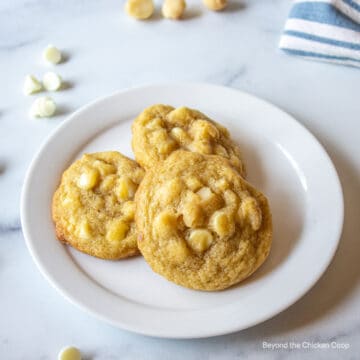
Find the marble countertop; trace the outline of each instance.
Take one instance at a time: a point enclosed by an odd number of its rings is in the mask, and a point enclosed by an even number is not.
[[[360,224],[358,217],[360,213],[360,121],[360,71],[352,68],[306,61],[284,55],[276,47],[291,3],[286,0],[263,0],[233,1],[228,10],[220,14],[205,11],[199,1],[189,0],[188,17],[180,22],[164,21],[159,15],[147,22],[136,22],[124,16],[122,1],[71,0],[1,0],[0,5],[0,305],[0,358],[6,360],[20,359],[33,360],[55,359],[61,347],[73,343],[82,350],[86,359],[231,359],[235,358],[258,359],[358,359],[360,351],[360,288],[359,284]],[[341,243],[332,264],[314,288],[292,307],[265,323],[235,334],[208,339],[180,341],[159,339],[141,336],[114,328],[95,319],[67,302],[43,278],[30,257],[22,236],[19,215],[19,198],[24,175],[31,159],[40,144],[72,111],[94,99],[121,89],[144,84],[174,81],[203,81],[235,87],[264,98],[292,114],[314,134],[325,147],[335,164],[343,186],[345,201],[345,222]],[[41,62],[41,51],[49,43],[53,43],[65,51],[68,60],[55,69],[68,81],[68,89],[53,95],[60,107],[58,116],[48,120],[30,120],[27,113],[33,98],[22,95],[22,84],[25,73],[41,74],[47,69]],[[317,344],[348,344],[347,349],[318,349]],[[265,344],[286,344],[288,349],[270,349]],[[289,349],[290,342],[301,344],[300,349]]]

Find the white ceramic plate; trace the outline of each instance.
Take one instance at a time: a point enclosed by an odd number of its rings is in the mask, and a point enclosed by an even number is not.
[[[310,289],[329,265],[337,247],[343,223],[343,201],[341,187],[334,166],[323,148],[309,132],[290,116],[267,102],[233,89],[204,84],[180,84],[151,86],[127,90],[96,101],[76,112],[56,130],[44,144],[30,166],[23,189],[21,214],[23,230],[31,255],[41,271],[52,285],[69,300],[98,317],[116,326],[147,335],[172,338],[190,338],[214,336],[244,329],[270,318],[290,306]],[[146,107],[155,103],[164,103],[176,106],[184,105],[198,109],[227,126],[231,133],[242,149],[248,172],[248,179],[268,196],[273,213],[274,236],[272,250],[266,263],[252,276],[243,283],[221,292],[203,292],[186,289],[169,282],[153,272],[141,257],[118,261],[105,261],[88,256],[62,245],[56,240],[50,212],[52,195],[58,184],[63,171],[84,152],[116,150],[132,157],[130,124],[133,118]]]

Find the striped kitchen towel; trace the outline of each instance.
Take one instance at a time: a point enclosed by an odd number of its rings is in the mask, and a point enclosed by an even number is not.
[[[314,60],[325,61],[358,67],[360,67],[360,0],[295,0],[295,1],[285,25],[285,28],[280,41],[279,47],[287,53]]]

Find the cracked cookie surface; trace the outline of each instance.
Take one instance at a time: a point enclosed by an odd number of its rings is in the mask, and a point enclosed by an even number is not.
[[[52,209],[52,215],[55,225],[57,236],[59,240],[72,246],[85,253],[104,259],[118,259],[138,254],[136,228],[134,219],[135,211],[134,195],[144,175],[144,170],[134,161],[115,151],[84,154],[81,159],[77,160],[63,173],[60,185],[53,196]]]
[[[266,197],[245,181],[226,159],[213,155],[206,155],[180,150],[174,152],[163,162],[146,174],[136,194],[137,207],[135,216],[138,232],[138,246],[142,254],[153,270],[171,281],[189,288],[203,290],[219,290],[224,289],[243,280],[253,273],[265,260],[269,253],[272,239],[272,229],[271,214]]]
[[[132,127],[133,136],[132,141],[132,145],[136,160],[145,168],[149,169],[159,162],[167,158],[172,152],[180,149],[205,154],[212,154],[221,156],[227,158],[243,177],[245,174],[245,169],[238,146],[231,139],[228,130],[199,111],[183,107],[175,108],[171,106],[158,104],[149,107],[142,112],[134,121]]]

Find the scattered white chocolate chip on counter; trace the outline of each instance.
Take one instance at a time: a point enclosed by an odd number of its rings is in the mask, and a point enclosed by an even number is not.
[[[43,84],[44,88],[48,91],[56,91],[60,89],[62,84],[62,77],[54,72],[46,72],[43,77]]]
[[[70,346],[63,348],[58,355],[58,360],[80,360],[82,359],[80,351],[77,348]]]
[[[164,17],[170,19],[175,19],[173,20],[179,19],[182,17],[186,7],[186,2],[183,0],[164,0],[164,2],[162,8],[162,13]]]
[[[35,76],[31,75],[27,75],[25,78],[24,84],[23,87],[23,91],[25,95],[30,95],[40,91],[42,88],[42,87],[41,83],[37,80]]]
[[[52,45],[48,45],[44,51],[43,52],[43,59],[52,64],[57,64],[61,61],[62,57],[61,53],[59,49]]]
[[[54,115],[56,111],[56,104],[52,98],[45,96],[35,99],[30,109],[30,115],[33,117],[37,117],[41,118],[50,117]]]
[[[203,0],[204,5],[209,9],[215,11],[219,11],[224,9],[227,5],[227,0]]]
[[[139,20],[143,20],[147,19],[153,15],[154,11],[154,5],[153,0],[127,0],[126,4],[125,5],[125,9],[128,15],[134,18]]]

